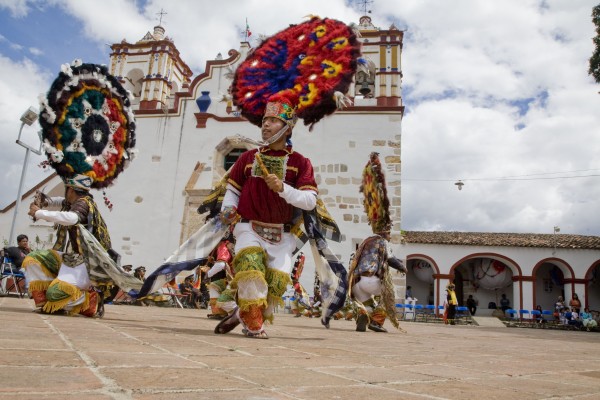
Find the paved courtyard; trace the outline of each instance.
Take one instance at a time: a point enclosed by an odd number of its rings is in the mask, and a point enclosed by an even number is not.
[[[355,333],[353,321],[332,321],[329,331],[322,327],[317,319],[295,318],[289,314],[276,314],[275,325],[268,327],[269,340],[248,339],[241,336],[239,327],[228,335],[214,335],[215,321],[207,318],[205,310],[109,305],[103,320],[34,314],[31,300],[3,297],[0,301],[0,398],[5,399],[275,399],[461,399],[600,399],[600,333],[475,326],[445,326],[440,324],[402,323],[407,333]]]

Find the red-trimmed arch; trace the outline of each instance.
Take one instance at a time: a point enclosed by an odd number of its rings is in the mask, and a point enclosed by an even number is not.
[[[519,308],[523,308],[523,296],[522,271],[520,266],[515,261],[508,257],[501,254],[489,252],[485,252],[481,253],[473,253],[469,255],[463,257],[457,261],[453,264],[449,271],[449,276],[454,277],[454,272],[456,268],[464,262],[471,259],[478,258],[489,258],[495,260],[500,261],[506,265],[510,268],[513,274],[513,279],[518,276],[519,288],[519,298],[520,304]]]
[[[575,278],[575,274],[573,268],[567,262],[562,259],[554,257],[549,257],[541,260],[536,263],[533,268],[531,274],[533,282],[533,305],[537,304],[537,294],[535,288],[535,284],[537,280],[536,276],[538,272],[542,265],[547,263],[559,267],[565,276],[566,277],[566,273],[570,274],[571,284],[571,292],[573,293],[575,289],[573,279]]]
[[[585,307],[589,307],[589,302],[588,285],[587,285],[592,278],[592,272],[596,267],[600,266],[600,260],[598,260],[593,263],[590,266],[585,273],[584,278],[586,282],[585,286],[585,290],[584,297],[585,298],[584,305]]]
[[[434,300],[434,304],[438,304],[440,297],[440,290],[439,279],[440,271],[439,267],[434,259],[424,254],[416,253],[414,254],[410,254],[406,256],[407,263],[410,260],[425,260],[431,265],[434,270],[434,278],[436,282],[436,290],[437,292]]]

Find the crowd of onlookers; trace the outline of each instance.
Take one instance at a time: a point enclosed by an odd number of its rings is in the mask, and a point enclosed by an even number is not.
[[[531,314],[531,322],[542,325],[546,324],[554,326],[581,330],[594,331],[598,331],[598,322],[600,319],[600,313],[596,311],[592,311],[587,307],[582,308],[581,302],[576,292],[567,304],[561,295],[559,297],[554,305],[552,313],[544,311],[540,305],[537,305],[536,312]],[[518,315],[509,315],[516,310],[505,309],[508,318],[518,318]]]
[[[575,293],[567,305],[562,296],[559,296],[554,307],[554,317],[558,320],[561,325],[570,326],[579,329],[585,329],[588,331],[597,329],[598,325],[598,313],[591,313],[588,307],[582,308],[581,302],[577,294]]]
[[[125,293],[121,291],[115,285],[111,290],[111,295],[104,300],[109,304],[129,304],[141,306],[169,306],[173,307],[181,305],[181,307],[186,308],[207,309],[208,305],[208,291],[206,285],[207,280],[204,269],[198,267],[196,273],[186,276],[181,283],[177,284],[175,279],[165,285],[165,287],[160,291],[140,299],[133,299]],[[143,265],[132,270],[132,265],[123,265],[123,270],[143,282],[146,280],[146,269]]]

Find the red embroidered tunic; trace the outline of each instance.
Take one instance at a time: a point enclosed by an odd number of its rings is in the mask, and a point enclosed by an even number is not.
[[[275,192],[269,189],[263,179],[264,175],[256,159],[256,155],[258,152],[269,173],[275,174],[287,184],[294,188],[301,190],[311,190],[318,192],[312,165],[309,159],[294,151],[289,147],[283,150],[272,150],[267,147],[250,150],[242,154],[231,170],[228,182],[241,192],[237,211],[242,218],[269,223],[288,223],[292,220],[293,206],[289,204]]]

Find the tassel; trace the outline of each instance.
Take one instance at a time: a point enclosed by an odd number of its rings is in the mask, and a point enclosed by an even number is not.
[[[48,160],[44,160],[38,164],[38,167],[42,168],[45,172],[51,166],[50,162]]]
[[[108,198],[104,189],[102,192],[105,205],[108,207],[109,211],[112,211],[113,205]]]

